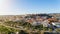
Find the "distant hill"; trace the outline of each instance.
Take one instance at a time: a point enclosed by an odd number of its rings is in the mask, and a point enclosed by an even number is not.
[[[60,18],[60,13],[52,13],[48,15],[52,15],[53,17]]]
[[[20,15],[0,15],[0,18],[8,18],[9,20],[10,16],[12,18],[19,18],[27,16],[29,16],[33,17],[38,15],[39,16],[52,16],[56,18],[60,18],[60,13],[51,13],[49,14],[32,14]]]

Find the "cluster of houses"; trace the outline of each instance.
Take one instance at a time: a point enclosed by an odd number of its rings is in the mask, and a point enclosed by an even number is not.
[[[48,14],[27,14],[29,15],[18,16],[20,15],[16,16],[18,15],[14,16],[13,15],[11,16],[4,16],[0,17],[0,22],[3,21],[1,22],[6,21],[19,21],[24,20],[24,21],[29,23],[34,26],[40,25],[41,23],[44,27],[48,27],[50,25],[48,24],[53,24],[54,25],[59,24],[56,26],[60,27],[60,19],[55,18],[55,17]]]
[[[55,26],[57,23],[57,27],[59,27],[60,26],[59,23],[60,25],[60,20],[59,20],[56,18],[50,15],[46,14],[35,14],[37,15],[34,14],[32,15],[28,15],[25,17],[25,21],[29,23],[34,26],[40,25],[41,24],[45,27],[47,27],[51,24]]]

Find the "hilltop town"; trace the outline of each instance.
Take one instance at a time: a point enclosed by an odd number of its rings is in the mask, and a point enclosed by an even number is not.
[[[54,31],[59,28],[60,28],[60,15],[59,17],[60,14],[28,14],[26,15],[1,15],[0,18],[0,24],[2,24],[4,26],[15,29],[18,30],[16,29],[21,30],[31,30],[29,31],[37,30],[35,31],[39,30],[38,31],[42,30],[49,31],[50,28],[53,32]],[[56,26],[56,24],[57,24],[57,25]]]
[[[25,15],[1,15],[0,18],[0,22],[9,21],[17,21],[24,20],[26,22],[33,23],[33,21],[39,21],[37,22],[47,20],[50,22],[59,22],[60,20],[59,21],[60,17],[59,19],[60,16],[57,14],[29,14]]]

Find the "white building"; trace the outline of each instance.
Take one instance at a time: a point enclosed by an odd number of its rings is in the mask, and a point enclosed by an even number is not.
[[[36,26],[41,24],[41,22],[39,21],[32,21],[34,22],[30,24],[32,24],[32,26]]]
[[[49,21],[47,20],[45,20],[42,22],[43,26],[44,27],[48,27]]]
[[[60,28],[60,22],[52,22],[52,25],[57,27]]]

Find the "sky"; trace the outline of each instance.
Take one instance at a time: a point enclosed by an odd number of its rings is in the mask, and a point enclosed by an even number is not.
[[[32,14],[45,13],[60,13],[60,0],[0,0],[0,15],[15,15],[28,14]]]

